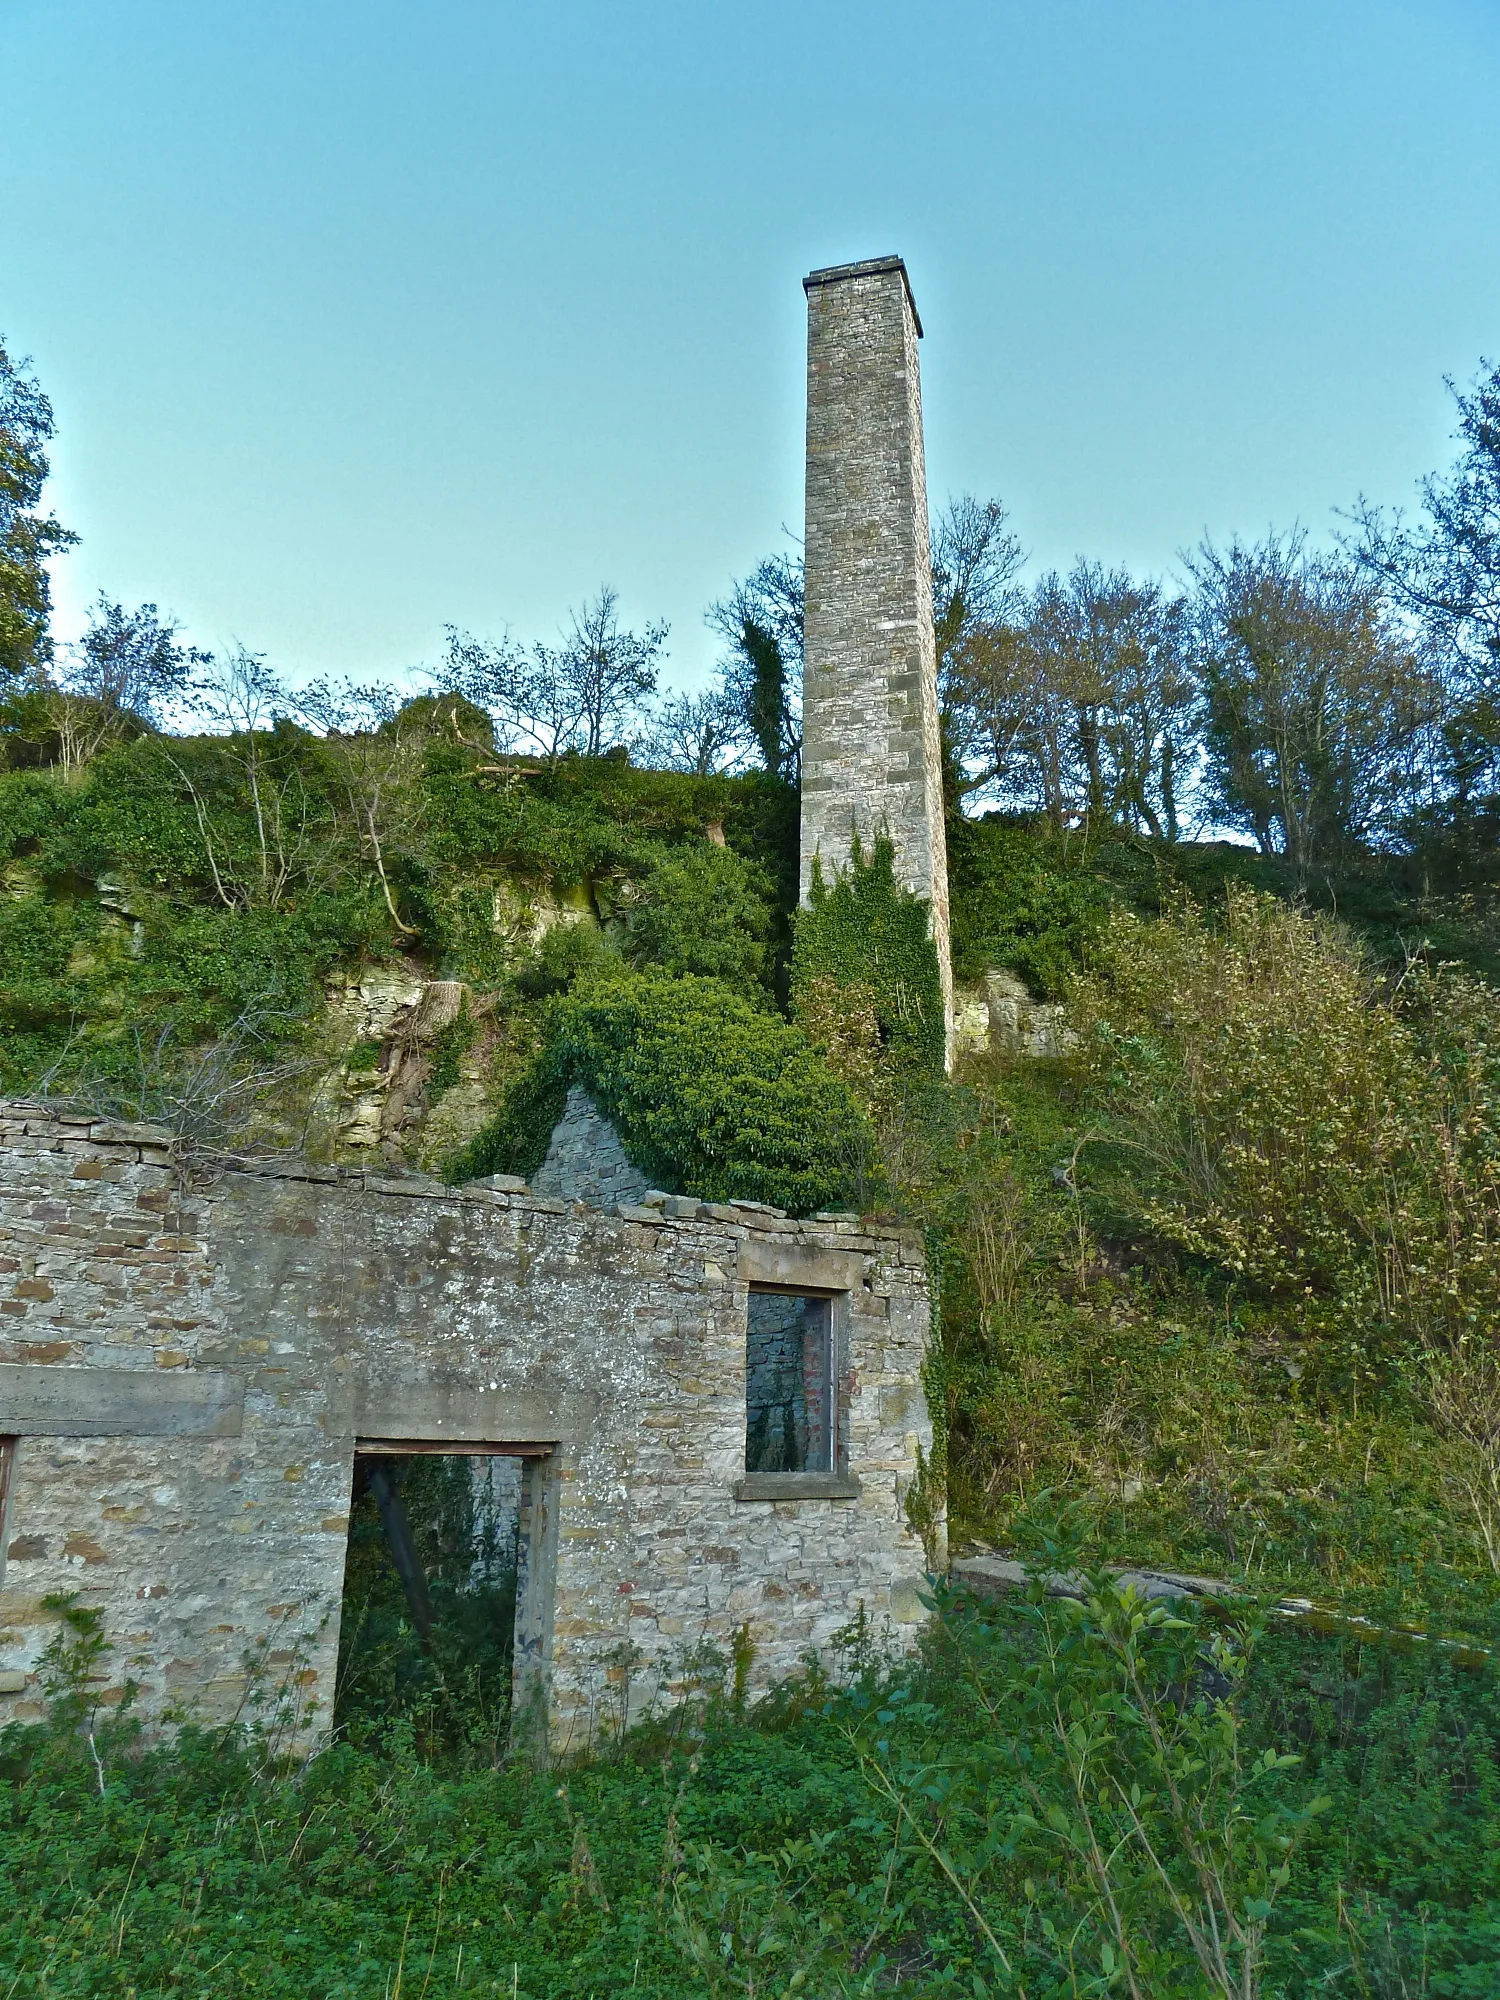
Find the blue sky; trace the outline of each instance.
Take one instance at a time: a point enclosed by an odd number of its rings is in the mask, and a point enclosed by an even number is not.
[[[1441,380],[1500,350],[1500,1],[951,0],[951,4],[533,5],[254,0],[0,0],[0,330],[34,360],[58,412],[53,503],[84,539],[58,570],[59,629],[72,632],[94,590],[172,607],[202,644],[241,639],[291,672],[388,676],[436,655],[443,623],[548,636],[578,598],[608,579],[633,619],[670,618],[674,676],[694,682],[713,659],[702,608],[800,521],[804,271],[893,249],[906,255],[923,318],[930,491],[1001,495],[1037,567],[1088,555],[1160,572],[1197,536],[1301,522],[1322,536],[1358,490],[1394,502],[1447,454],[1451,412]]]

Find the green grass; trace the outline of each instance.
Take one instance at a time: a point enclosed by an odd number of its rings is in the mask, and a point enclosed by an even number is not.
[[[1027,1827],[1026,1765],[1015,1763],[1007,1703],[1026,1703],[1046,1678],[1038,1637],[1062,1631],[1057,1607],[1019,1605],[973,1620],[955,1608],[924,1665],[892,1677],[869,1665],[841,1690],[811,1679],[746,1717],[721,1700],[568,1770],[458,1770],[421,1759],[410,1727],[388,1734],[381,1752],[341,1742],[305,1766],[276,1766],[254,1738],[187,1733],[175,1749],[133,1750],[118,1725],[102,1737],[103,1789],[88,1751],[65,1725],[9,1731],[0,1750],[0,1962],[7,2000],[106,1994],[361,2000],[452,1993],[553,1996],[882,1993],[1062,1995],[1101,1992],[1099,1929],[1046,1828]],[[1236,1696],[1242,1764],[1268,1743],[1301,1759],[1237,1790],[1291,1819],[1319,1797],[1272,1915],[1261,1994],[1490,1995],[1500,1978],[1500,1679],[1491,1662],[1461,1670],[1442,1658],[1277,1630],[1263,1638]],[[1154,1994],[1206,1994],[1149,1883],[1121,1874],[1134,1934],[1157,1952]],[[1073,1656],[1074,1690],[1119,1700],[1089,1678],[1114,1671],[1099,1650]],[[1085,1937],[1071,1981],[1045,1923]],[[974,1914],[1008,1953],[1017,1983],[1009,1983]],[[952,1864],[952,1878],[921,1839],[925,1832]]]

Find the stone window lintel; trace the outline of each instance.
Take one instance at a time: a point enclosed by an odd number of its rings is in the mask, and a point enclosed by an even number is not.
[[[746,1474],[737,1481],[733,1489],[735,1500],[742,1502],[767,1502],[804,1499],[855,1500],[861,1496],[862,1488],[859,1478],[846,1472],[765,1472]]]

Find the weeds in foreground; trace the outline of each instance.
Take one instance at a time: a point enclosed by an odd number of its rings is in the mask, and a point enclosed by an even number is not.
[[[104,1634],[64,1625],[51,1721],[0,1739],[0,2000],[54,2000],[103,1992],[384,2000],[457,1992],[517,1999],[632,1992],[673,2000],[798,1993],[820,1999],[889,1992],[1060,2000],[1136,1993],[1160,2000],[1269,2000],[1278,1995],[1479,1995],[1500,1982],[1500,1677],[1489,1659],[1462,1670],[1450,1658],[1143,1606],[1100,1575],[1079,1599],[941,1605],[922,1659],[901,1669],[881,1657],[867,1626],[848,1630],[836,1679],[810,1674],[747,1713],[731,1657],[703,1674],[687,1725],[663,1717],[560,1772],[425,1753],[409,1720],[371,1748],[340,1740],[307,1764],[269,1755],[263,1730],[182,1730],[173,1747],[144,1748],[124,1718],[95,1716],[93,1750],[81,1725],[104,1670]],[[1043,1561],[1086,1574],[1090,1553],[1074,1529],[1041,1524]]]

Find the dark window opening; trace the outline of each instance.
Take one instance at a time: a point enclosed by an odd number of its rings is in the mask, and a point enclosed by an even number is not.
[[[835,1469],[833,1314],[830,1298],[752,1291],[748,1311],[746,1389],[746,1473],[831,1472]]]
[[[397,1724],[410,1729],[421,1752],[489,1766],[501,1761],[509,1739],[523,1461],[520,1456],[362,1449],[355,1462],[344,1584],[335,1713],[335,1725],[354,1740],[377,1743]]]

